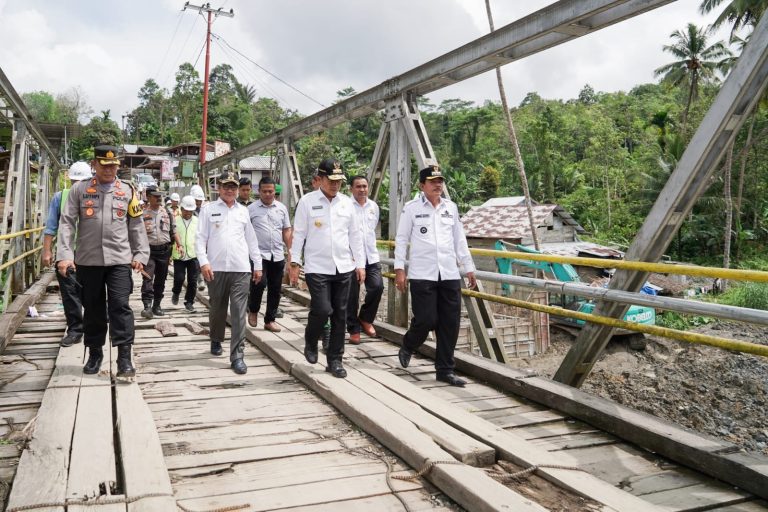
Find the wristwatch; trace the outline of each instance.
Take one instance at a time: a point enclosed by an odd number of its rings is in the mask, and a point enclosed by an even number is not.
[[[292,267],[301,267],[301,264],[300,264],[296,262],[291,262],[290,265]]]

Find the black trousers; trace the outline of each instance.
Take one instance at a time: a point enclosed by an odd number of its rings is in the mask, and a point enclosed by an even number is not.
[[[77,280],[77,276],[74,272],[68,277],[64,277],[57,271],[56,276],[59,286],[62,303],[67,324],[67,336],[78,337],[83,336],[83,315],[81,295],[81,287]]]
[[[305,279],[309,289],[311,298],[310,305],[310,310],[305,331],[305,344],[315,348],[322,334],[324,326],[330,315],[331,327],[331,333],[329,345],[326,355],[329,363],[334,360],[341,361],[344,351],[344,337],[346,313],[350,283],[354,275],[354,271],[332,275],[315,273],[305,274]]]
[[[82,287],[82,302],[84,309],[83,321],[84,343],[86,347],[101,347],[105,345],[108,325],[112,345],[132,344],[134,340],[134,316],[129,304],[129,297],[133,287],[133,283],[130,264],[110,266],[91,266],[77,265],[77,279]]]
[[[141,292],[142,301],[161,301],[164,295],[165,285],[168,273],[170,253],[169,246],[150,246],[150,256],[147,265],[144,266],[144,270],[151,278],[143,277]]]
[[[461,303],[461,280],[442,280],[434,281],[413,279],[409,281],[410,285],[410,293],[413,316],[410,326],[403,338],[403,345],[409,350],[413,352],[424,342],[430,330],[436,330],[436,355],[435,366],[437,374],[444,374],[451,373],[455,366],[453,355],[457,340],[460,323]]]
[[[265,287],[267,290],[267,302],[264,317],[265,324],[275,321],[277,309],[279,304],[281,291],[283,273],[284,273],[285,260],[279,261],[274,261],[262,259],[262,278],[257,285],[251,281],[249,295],[248,310],[252,313],[259,313]]]
[[[193,304],[196,296],[197,280],[200,270],[197,258],[193,258],[188,260],[174,260],[174,277],[172,291],[173,295],[180,295],[183,283],[185,282],[185,276],[187,285],[184,300],[184,304]]]
[[[381,265],[378,263],[366,264],[365,292],[365,296],[363,304],[358,313],[359,299],[359,293],[360,285],[354,277],[351,279],[348,303],[347,308],[347,318],[346,322],[347,330],[350,334],[361,333],[361,328],[358,318],[369,323],[373,323],[375,319],[384,288],[381,272]]]

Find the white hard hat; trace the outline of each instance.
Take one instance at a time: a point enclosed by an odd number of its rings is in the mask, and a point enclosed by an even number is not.
[[[70,181],[79,181],[91,178],[92,176],[91,168],[89,164],[83,161],[79,161],[72,164],[69,169],[68,174]]]
[[[182,198],[180,202],[180,206],[183,210],[190,211],[196,211],[197,207],[194,196],[188,195]]]
[[[193,185],[190,190],[190,195],[196,200],[205,200],[205,195],[201,186],[197,185]]]
[[[172,193],[170,196],[170,200],[173,201],[180,201],[180,195],[177,193]]]

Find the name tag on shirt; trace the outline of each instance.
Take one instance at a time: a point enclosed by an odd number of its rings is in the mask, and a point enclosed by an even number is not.
[[[320,206],[313,206],[311,212],[310,210],[310,214],[312,218],[325,216],[325,209],[322,205]]]

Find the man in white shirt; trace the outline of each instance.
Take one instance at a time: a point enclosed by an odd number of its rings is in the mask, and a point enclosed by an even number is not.
[[[395,286],[403,293],[406,288],[406,275],[405,271],[406,255],[410,247],[408,275],[413,316],[410,327],[404,336],[398,355],[401,366],[408,367],[412,355],[424,341],[431,330],[436,330],[436,353],[435,364],[437,380],[456,386],[464,386],[466,382],[455,375],[453,355],[458,335],[461,309],[461,277],[458,265],[462,266],[467,278],[469,288],[475,288],[474,265],[455,203],[442,197],[444,179],[437,165],[420,170],[419,181],[422,194],[405,205],[398,224],[395,252]]]
[[[210,304],[209,309],[209,325],[211,341],[211,353],[217,356],[222,354],[222,343],[224,339],[228,302],[230,307],[231,325],[230,360],[232,369],[238,374],[246,374],[247,367],[243,359],[247,305],[250,281],[259,282],[262,274],[262,259],[259,250],[257,237],[249,218],[247,208],[237,203],[238,176],[230,171],[225,171],[217,178],[219,199],[206,205],[200,212],[196,242],[196,251],[203,278],[208,284]],[[253,262],[253,273],[248,259]]]
[[[366,261],[365,272],[365,300],[358,312],[360,285],[353,279],[351,283],[347,308],[347,330],[350,335],[350,343],[359,345],[361,331],[372,337],[377,336],[373,325],[384,288],[381,272],[380,258],[376,243],[376,227],[379,221],[379,207],[374,201],[368,198],[368,181],[365,176],[357,175],[352,178],[350,186],[353,200],[355,214],[361,230]]]
[[[345,176],[339,162],[332,159],[325,159],[319,164],[320,189],[303,196],[296,207],[289,276],[292,284],[298,283],[300,265],[304,262],[305,277],[311,296],[310,310],[306,327],[304,355],[309,363],[314,364],[318,358],[317,344],[327,318],[331,317],[331,336],[327,352],[327,371],[339,378],[347,377],[342,364],[346,311],[350,282],[354,277],[360,282],[365,281],[365,258],[360,230],[355,218],[352,200],[339,192]]]
[[[275,199],[275,182],[270,176],[260,179],[258,186],[259,198],[248,206],[249,217],[257,236],[262,259],[262,267],[264,275],[258,284],[251,284],[248,308],[248,323],[255,328],[265,286],[267,290],[267,302],[264,317],[264,329],[273,332],[282,331],[275,321],[280,298],[282,280],[286,261],[284,253],[286,247],[290,246],[291,234],[292,230],[288,210],[283,204]]]

